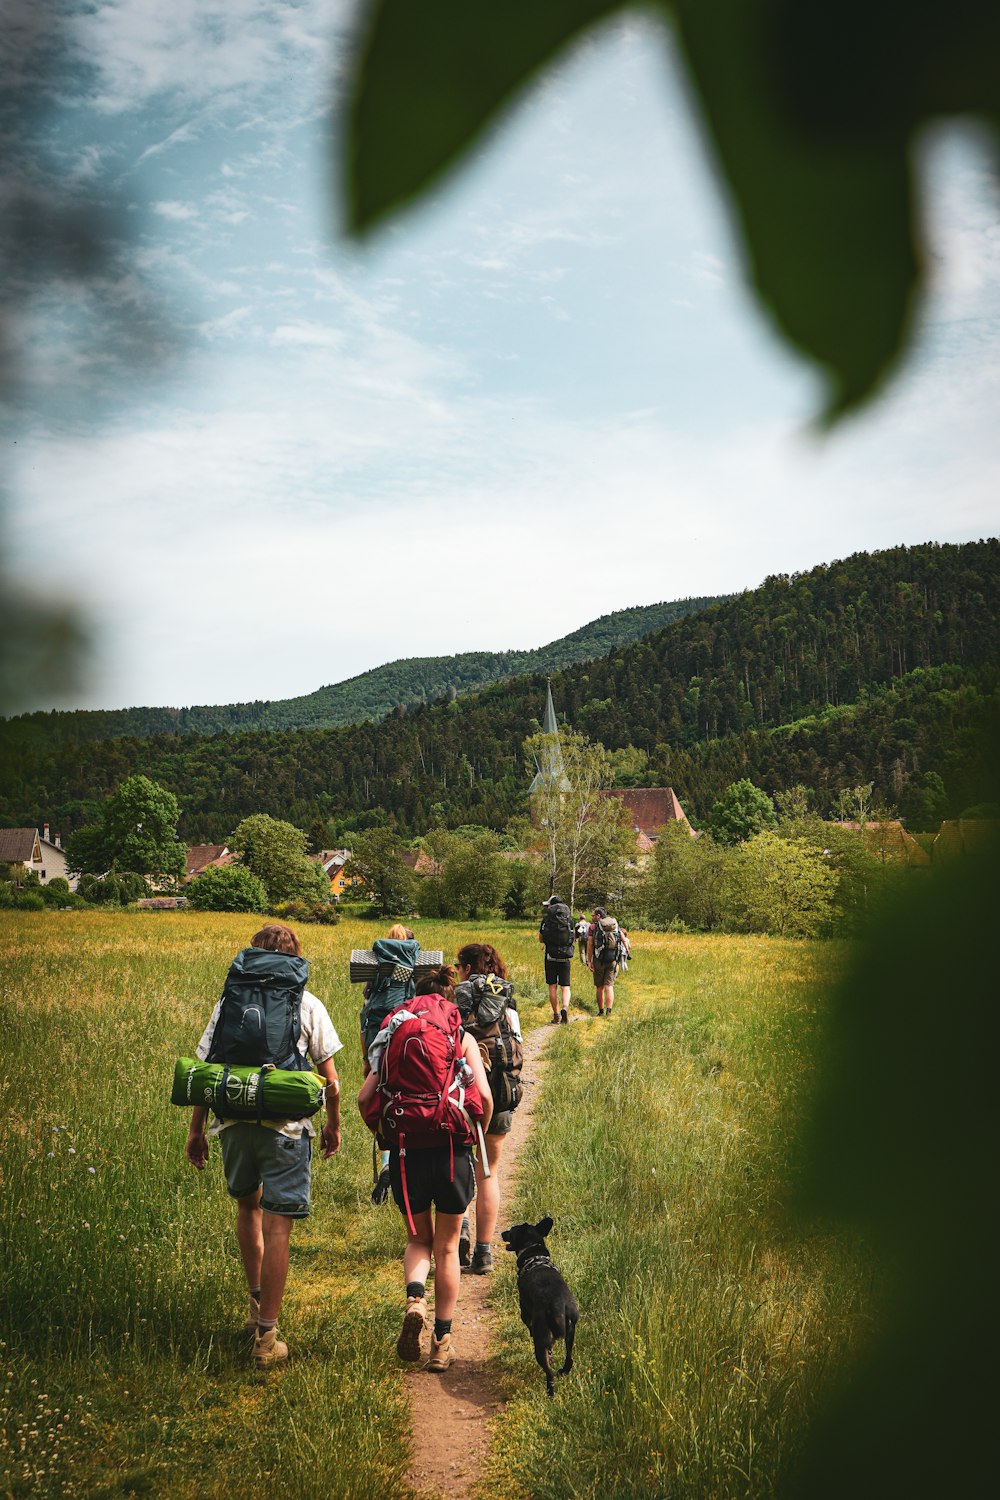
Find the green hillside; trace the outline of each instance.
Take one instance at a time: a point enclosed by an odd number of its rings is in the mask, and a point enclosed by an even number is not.
[[[26,744],[61,743],[71,744],[129,736],[148,737],[159,734],[212,734],[222,731],[328,728],[382,718],[398,707],[427,703],[474,691],[494,682],[531,673],[549,673],[603,655],[615,647],[631,643],[681,617],[719,602],[717,597],[705,597],[638,606],[608,614],[543,647],[523,651],[470,652],[449,656],[400,659],[300,697],[283,700],[181,708],[145,707],[118,710],[33,713],[10,720],[8,733]]]
[[[631,784],[672,784],[693,816],[703,818],[729,782],[749,774],[770,792],[801,781],[815,790],[817,812],[835,808],[837,788],[873,780],[879,799],[902,808],[919,799],[929,772],[942,777],[949,817],[975,802],[998,800],[994,749],[1000,704],[1000,541],[928,545],[857,555],[796,575],[771,577],[760,588],[675,620],[665,628],[552,676],[556,709],[570,724],[611,749],[633,747]],[[192,841],[224,839],[243,815],[260,811],[338,835],[390,818],[409,835],[439,824],[500,826],[524,808],[527,784],[521,746],[542,718],[546,677],[540,672],[491,685],[449,702],[397,710],[384,720],[337,728],[206,735],[172,733],[60,746],[51,740],[28,748],[9,725],[0,727],[0,822],[21,826],[48,820],[66,836],[129,773],[140,771],[171,787],[182,804],[181,834]]]

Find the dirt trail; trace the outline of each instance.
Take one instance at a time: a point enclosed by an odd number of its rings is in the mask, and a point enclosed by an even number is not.
[[[407,1378],[411,1418],[412,1450],[407,1479],[416,1497],[448,1496],[448,1500],[462,1500],[472,1494],[489,1444],[488,1422],[502,1406],[499,1384],[489,1358],[492,1317],[490,1306],[491,1276],[464,1275],[453,1326],[457,1356],[455,1364],[442,1375],[430,1375],[417,1368]],[[507,1207],[520,1154],[528,1137],[544,1061],[543,1048],[555,1029],[543,1025],[525,1039],[523,1077],[526,1093],[514,1116],[501,1161],[501,1204],[498,1230],[509,1222]]]

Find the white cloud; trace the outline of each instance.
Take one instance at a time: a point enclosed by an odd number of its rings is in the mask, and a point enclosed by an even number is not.
[[[199,218],[199,208],[193,203],[174,200],[162,200],[152,204],[153,211],[158,215],[172,221],[181,222],[193,220]]]

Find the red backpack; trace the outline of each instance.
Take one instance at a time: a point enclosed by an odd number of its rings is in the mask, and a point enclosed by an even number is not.
[[[384,1019],[378,1037],[384,1038],[378,1072],[378,1086],[365,1109],[365,1121],[387,1147],[399,1148],[401,1182],[410,1230],[415,1233],[406,1190],[405,1159],[407,1147],[415,1149],[443,1145],[474,1144],[477,1125],[483,1115],[482,1099],[462,1052],[460,1013],[457,1006],[437,995],[420,995],[398,1007]]]

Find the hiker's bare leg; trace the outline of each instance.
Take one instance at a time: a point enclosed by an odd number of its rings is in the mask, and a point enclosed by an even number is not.
[[[434,1224],[430,1208],[412,1216],[416,1234],[409,1233],[403,1257],[404,1282],[408,1284],[412,1282],[426,1283],[429,1274],[434,1235]]]
[[[485,1139],[487,1161],[490,1168],[490,1178],[485,1177],[479,1157],[475,1158],[476,1182],[475,1216],[476,1220],[476,1243],[491,1244],[495,1234],[500,1204],[500,1187],[498,1167],[505,1136],[486,1134]]]
[[[559,1012],[559,1002],[558,998],[559,992],[559,986],[555,984],[548,985],[549,997],[554,1017],[558,1018]]]
[[[435,1270],[434,1295],[434,1319],[447,1320],[453,1318],[461,1279],[458,1251],[462,1214],[443,1214],[438,1212],[435,1219],[433,1235],[433,1250]]]
[[[276,1321],[278,1317],[288,1272],[289,1256],[289,1237],[293,1221],[290,1217],[264,1210],[263,1215],[263,1255],[261,1269],[260,1317],[262,1322]]]
[[[604,995],[605,993],[605,1001],[604,1001],[606,1012],[610,1013],[613,1007],[614,1001],[614,987],[613,982],[605,986]]]
[[[261,1268],[264,1250],[262,1215],[260,1203],[262,1189],[258,1188],[255,1193],[237,1201],[236,1235],[249,1289],[255,1289],[261,1286]]]
[[[570,986],[565,986],[562,991],[562,999],[561,1001],[562,1007],[568,1010],[571,1003],[571,990]]]

